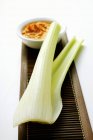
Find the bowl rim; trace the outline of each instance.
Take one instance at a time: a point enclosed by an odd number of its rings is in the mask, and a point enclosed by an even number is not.
[[[17,35],[23,40],[27,40],[33,42],[40,42],[45,41],[43,39],[39,39],[38,41],[38,39],[28,38],[24,36],[23,37],[21,30],[22,32],[23,27],[32,22],[39,21],[50,21],[51,22],[55,21],[58,22],[54,19],[45,17],[40,17],[42,18],[36,18],[28,19],[19,24],[18,28],[17,29]],[[62,31],[60,33],[61,35],[64,31],[65,33],[66,27],[64,26],[62,26]]]

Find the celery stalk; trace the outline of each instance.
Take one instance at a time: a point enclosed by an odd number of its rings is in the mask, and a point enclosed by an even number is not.
[[[80,47],[81,47],[82,41],[78,42],[74,37],[66,46],[61,52],[55,60],[53,64],[52,84],[52,108],[53,114],[52,123],[54,123],[58,117],[62,109],[62,105],[61,92],[61,88],[66,75],[69,68],[77,53]]]
[[[53,64],[53,68],[52,73],[53,75],[58,68],[62,62],[62,61],[65,57],[66,55],[74,44],[75,44],[76,40],[76,38],[74,36],[66,45],[64,48],[57,57],[54,61]]]
[[[44,123],[51,123],[52,121],[52,113],[51,90],[52,67],[54,54],[58,38],[60,29],[60,25],[58,23],[54,22],[53,22],[50,27],[49,31],[43,43],[36,61],[30,80],[26,89],[17,107],[16,111],[14,115],[14,119],[13,124],[15,126],[25,122],[32,121],[34,121]]]

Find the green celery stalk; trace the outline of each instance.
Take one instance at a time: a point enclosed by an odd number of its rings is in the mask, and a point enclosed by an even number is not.
[[[74,37],[66,46],[61,52],[55,60],[53,64],[53,68],[52,81],[52,96],[51,94],[52,98],[51,97],[52,101],[52,106],[53,116],[52,123],[54,123],[58,117],[62,109],[63,104],[62,106],[61,92],[61,88],[66,75],[69,68],[77,53],[81,46],[82,42],[83,41],[76,41],[76,40]]]
[[[58,23],[54,22],[53,22],[50,27],[49,31],[43,43],[36,61],[31,77],[27,87],[18,105],[14,115],[13,125],[16,126],[22,123],[24,123],[30,121],[38,122],[43,123],[50,123],[51,125],[52,119],[52,114],[51,89],[52,67],[54,54],[58,38],[60,30],[60,26]]]
[[[58,68],[62,62],[65,57],[68,52],[69,54],[69,51],[71,48],[76,42],[77,41],[75,37],[73,37],[66,45],[56,58],[53,63],[53,68],[52,73],[53,75]]]

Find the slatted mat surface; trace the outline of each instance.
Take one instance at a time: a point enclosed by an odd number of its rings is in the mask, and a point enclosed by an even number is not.
[[[21,125],[19,127],[19,140],[39,140],[37,139],[44,140],[44,139],[51,140],[84,140],[85,138],[85,134],[83,130],[82,124],[82,120],[79,114],[80,114],[79,109],[77,102],[74,88],[73,83],[72,75],[71,73],[71,69],[73,69],[73,67],[72,65],[66,77],[61,90],[61,94],[63,103],[63,108],[59,117],[55,123],[51,125],[45,125],[37,123],[33,123],[29,122]],[[22,55],[26,57],[22,58],[21,83],[20,97],[21,97],[26,86],[30,78],[35,62],[36,59],[38,54],[38,50],[35,50],[27,47],[23,45],[23,50],[25,50]],[[59,53],[60,49],[62,49],[62,45],[63,44],[59,43],[57,48],[55,58],[58,53]],[[91,137],[90,139],[86,139],[88,140],[92,140]],[[74,64],[75,63],[71,64],[74,65]],[[37,79],[38,81],[38,76]]]

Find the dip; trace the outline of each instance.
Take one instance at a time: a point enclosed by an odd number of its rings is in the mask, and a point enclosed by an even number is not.
[[[36,21],[38,22],[33,22],[26,25],[22,30],[22,35],[29,38],[43,40],[45,37],[47,33],[50,26],[51,22],[45,21]]]

